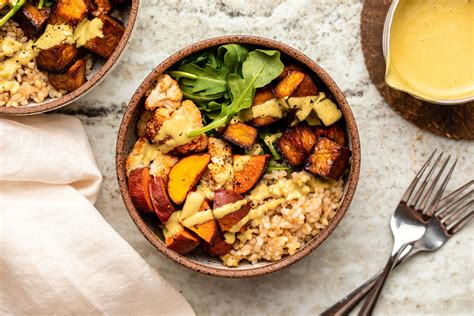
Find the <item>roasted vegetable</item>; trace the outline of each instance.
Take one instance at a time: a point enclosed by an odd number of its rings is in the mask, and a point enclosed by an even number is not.
[[[201,224],[199,224],[188,228],[192,231],[206,242],[208,243],[212,243],[212,242],[218,233],[218,229],[216,221],[213,219]],[[206,200],[205,199],[201,206],[199,211],[204,211],[210,209],[210,205],[208,201]]]
[[[58,90],[66,90],[68,93],[78,88],[83,85],[86,81],[86,59],[80,59],[75,62],[64,74],[55,74],[49,73],[48,78],[49,82]]]
[[[85,43],[84,47],[93,52],[105,58],[109,58],[112,54],[119,43],[125,30],[123,24],[119,21],[107,15],[103,14],[98,17],[103,23],[102,31],[104,36],[102,37],[96,37],[90,40]]]
[[[317,139],[311,127],[310,127],[305,123],[301,123],[301,124],[291,127],[284,132],[277,142],[277,146],[282,156],[288,163],[291,167],[297,167],[303,164],[303,163],[310,153]]]
[[[165,225],[163,230],[163,234],[165,238],[165,244],[167,247],[180,254],[187,254],[198,246],[200,242],[199,239],[185,229],[179,222],[181,211],[175,211],[170,217],[168,221]]]
[[[165,239],[165,243],[168,248],[178,253],[183,255],[188,253],[195,249],[200,243],[199,239],[184,229],[180,231]]]
[[[146,213],[151,213],[153,209],[149,192],[149,185],[151,178],[148,168],[139,168],[141,169],[136,169],[131,172],[128,179],[128,187],[130,196],[134,204],[138,211]]]
[[[338,143],[339,145],[344,146],[346,145],[346,140],[344,130],[338,125],[332,125],[328,127],[320,126],[316,126],[315,129],[315,133],[317,138],[322,137],[326,137]]]
[[[296,90],[291,96],[294,97],[299,97],[316,96],[320,93],[319,92],[316,86],[313,81],[309,75],[305,75],[303,81],[299,85]]]
[[[86,0],[87,2],[88,7],[89,11],[92,15],[97,17],[98,16],[104,14],[109,14],[112,9],[112,5],[110,1],[108,0]]]
[[[57,0],[54,6],[50,17],[48,23],[57,25],[58,24],[67,24],[73,26],[75,26],[88,15],[88,6],[85,0]]]
[[[36,6],[30,3],[25,3],[18,12],[14,15],[13,19],[18,23],[28,38],[33,39],[37,38],[44,30],[46,26],[51,11],[49,7],[44,7],[40,9]]]
[[[291,63],[293,64],[286,64],[282,72],[278,77],[279,80],[283,79],[288,73],[291,70],[295,70],[300,72],[304,72],[303,67],[299,64]]]
[[[276,98],[273,93],[273,89],[269,87],[265,87],[257,90],[254,97],[251,109],[257,107],[255,106],[263,104],[266,102]],[[272,124],[280,119],[279,117],[269,116],[262,116],[260,117],[256,117],[249,121],[249,124],[256,127],[260,127]]]
[[[218,219],[218,215],[215,210],[227,204],[232,204],[236,202],[240,201],[244,199],[240,194],[234,191],[230,190],[221,189],[216,191],[215,190],[213,205],[213,213],[217,221],[222,232],[228,231],[244,217],[247,215],[250,210],[250,204],[245,204],[236,210]]]
[[[149,184],[149,192],[152,205],[154,211],[160,220],[162,224],[166,224],[171,215],[175,210],[174,206],[171,202],[168,196],[166,188],[166,184],[163,178],[159,176],[153,177]]]
[[[184,158],[174,165],[170,172],[168,184],[168,193],[172,201],[177,204],[182,204],[185,200],[188,193],[197,183],[206,169],[210,159],[210,154],[203,154],[201,155],[192,155]]]
[[[234,186],[234,174],[232,154],[232,149],[229,143],[219,138],[209,137],[209,142],[208,151],[211,156],[211,162],[208,166],[210,179],[209,184],[212,190],[220,189],[222,188],[226,189],[233,190]]]
[[[305,77],[304,73],[297,70],[289,70],[287,73],[277,85],[275,88],[275,94],[277,98],[285,98],[290,96],[296,91],[298,87],[303,81]]]
[[[180,107],[183,96],[183,93],[179,86],[177,82],[167,74],[163,74],[158,77],[155,87],[150,92],[145,101],[145,108],[149,110],[154,110],[160,107],[176,110]]]
[[[250,149],[255,143],[258,135],[258,131],[253,127],[243,123],[239,122],[233,124],[229,124],[224,131],[222,137],[226,140],[236,145],[245,149]]]
[[[235,184],[234,188],[235,192],[242,194],[246,193],[254,187],[260,179],[264,173],[270,159],[270,155],[248,156],[234,155]]]
[[[340,145],[334,141],[333,141],[328,138],[323,137],[318,139],[318,141],[306,162],[304,169],[311,173],[336,180],[342,175],[349,164],[349,159],[351,155],[350,149]]]
[[[217,232],[215,237],[211,243],[204,243],[202,244],[202,248],[209,254],[218,257],[227,254],[232,248],[232,244],[227,243],[220,232]]]
[[[141,168],[146,168],[150,167],[151,161],[155,160],[157,156],[162,155],[159,151],[157,146],[149,143],[147,139],[142,137],[137,140],[134,145],[132,150],[128,156],[126,162],[126,167],[127,175],[129,175],[131,171]],[[156,173],[149,173],[156,176]]]
[[[77,57],[78,51],[75,45],[63,43],[52,47],[45,50],[40,50],[39,54],[37,55],[36,60],[38,67],[43,70],[53,73],[64,73],[75,61]]]
[[[333,124],[338,121],[342,117],[342,113],[337,106],[332,100],[328,99],[323,96],[313,107],[316,113],[323,123],[324,125],[329,126]]]
[[[260,137],[270,152],[271,155],[274,160],[279,160],[282,158],[275,147],[276,146],[276,142],[278,139],[282,134],[280,132],[272,134],[266,130],[265,130],[260,133]]]
[[[200,152],[205,150],[207,146],[207,135],[201,135],[192,139],[186,138],[178,143],[175,140],[177,134],[184,135],[191,128],[198,128],[203,126],[201,113],[194,103],[190,100],[186,100],[181,103],[179,108],[175,110],[163,107],[159,107],[154,111],[153,116],[146,124],[145,133],[148,139],[157,144],[162,152],[179,155],[184,155],[193,152]],[[167,124],[167,128],[163,128]]]

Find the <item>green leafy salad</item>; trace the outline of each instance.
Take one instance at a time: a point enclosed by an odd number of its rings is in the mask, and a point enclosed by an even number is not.
[[[280,75],[284,69],[284,65],[280,58],[280,52],[273,50],[266,50],[260,49],[250,50],[240,44],[227,44],[215,49],[196,54],[183,60],[176,68],[168,73],[178,81],[185,98],[193,100],[203,114],[206,124],[203,128],[196,129],[188,133],[191,138],[226,125],[236,115],[241,111],[251,107],[256,89],[264,87]]]

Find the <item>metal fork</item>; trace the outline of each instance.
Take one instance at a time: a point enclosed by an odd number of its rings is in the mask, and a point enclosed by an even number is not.
[[[394,244],[392,252],[382,273],[376,282],[359,312],[359,316],[364,316],[371,315],[389,275],[393,269],[395,264],[401,255],[411,243],[421,238],[424,234],[427,228],[427,221],[436,209],[446,186],[451,176],[457,161],[455,161],[442,182],[440,187],[436,189],[437,184],[441,178],[446,167],[450,159],[450,156],[446,159],[433,180],[432,176],[437,168],[442,158],[443,153],[440,154],[431,168],[426,171],[430,163],[436,152],[435,150],[412,182],[407,190],[402,197],[394,213],[391,218],[390,226],[394,237]],[[421,184],[417,186],[422,178]]]
[[[414,242],[401,255],[395,264],[395,268],[419,252],[435,251],[442,247],[448,239],[461,230],[474,216],[473,209],[474,201],[472,185],[474,184],[474,179],[467,183],[451,193],[445,196],[440,200],[438,208],[434,213],[435,217],[432,218],[428,224],[427,229],[422,238]],[[347,315],[365,296],[373,287],[383,271],[383,269],[369,280],[338,302],[322,313],[323,316],[336,315]]]

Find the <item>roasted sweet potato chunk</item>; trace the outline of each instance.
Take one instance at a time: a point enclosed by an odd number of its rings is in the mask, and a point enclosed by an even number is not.
[[[217,209],[225,205],[235,203],[239,201],[245,201],[243,197],[238,193],[232,190],[221,189],[216,191],[215,190],[213,205],[213,213],[218,223],[220,228],[222,232],[228,231],[244,217],[247,215],[250,210],[250,204],[245,204],[241,205],[238,209],[220,218],[218,216],[218,211],[216,212]]]
[[[151,181],[151,177],[149,172],[149,168],[139,168],[141,169],[136,169],[131,172],[128,179],[128,187],[130,196],[137,210],[144,213],[149,213],[153,212],[151,200],[149,192],[149,182]]]
[[[66,90],[68,93],[78,88],[83,85],[86,81],[86,59],[80,59],[75,62],[64,74],[48,74],[48,80],[56,89],[61,90]]]
[[[315,127],[315,133],[317,138],[322,137],[326,137],[336,142],[341,146],[345,146],[346,142],[345,134],[343,128],[338,125],[334,125],[327,127],[325,127],[320,125]]]
[[[50,17],[48,22],[55,25],[60,24],[67,24],[72,26],[76,26],[79,22],[87,16],[88,12],[88,6],[86,0],[57,0],[54,6]]]
[[[168,185],[168,193],[172,201],[177,204],[182,204],[185,200],[188,193],[197,183],[206,169],[210,161],[210,154],[203,154],[201,155],[193,155],[185,157],[176,163],[170,171]]]
[[[252,107],[262,104],[275,98],[272,87],[266,87],[257,90],[253,100]],[[248,122],[251,125],[256,127],[260,127],[269,125],[279,120],[279,118],[278,117],[266,116],[260,116],[262,117],[258,117],[254,118]]]
[[[222,137],[226,140],[236,145],[246,149],[251,149],[255,143],[258,135],[258,131],[253,127],[243,123],[239,122],[234,124],[229,124],[223,132]]]
[[[326,137],[318,138],[318,141],[306,162],[304,169],[311,173],[336,180],[342,175],[349,164],[349,159],[351,155],[351,151],[346,147],[342,146]]]
[[[109,58],[112,54],[119,43],[125,29],[121,22],[107,15],[104,14],[97,17],[103,21],[103,26],[102,31],[104,36],[102,38],[96,37],[86,42],[84,47],[93,52],[105,58]]]
[[[282,156],[288,163],[292,167],[296,167],[302,165],[305,160],[308,156],[317,140],[315,134],[311,128],[305,123],[303,123],[292,127],[286,130],[283,134],[277,141],[277,146]]]
[[[300,64],[298,64],[292,63],[294,64],[289,64],[285,65],[283,70],[281,74],[278,77],[278,79],[281,79],[285,77],[290,70],[296,70],[302,72],[304,72],[303,69]]]
[[[222,256],[228,253],[232,248],[232,244],[227,243],[220,232],[217,232],[217,233],[214,239],[211,243],[204,243],[203,242],[202,247],[206,252],[212,256],[216,256],[217,257]]]
[[[305,77],[304,73],[297,70],[289,70],[283,78],[277,85],[275,89],[275,94],[277,98],[283,98],[291,96],[297,89],[300,84],[301,84]]]
[[[253,188],[259,180],[264,173],[270,159],[270,155],[243,156],[239,155],[234,155],[235,184],[234,189],[237,193],[243,194],[247,192]]]
[[[201,224],[199,224],[188,228],[192,231],[206,242],[208,243],[212,243],[212,242],[218,233],[218,229],[216,221],[213,219]],[[205,199],[201,206],[199,211],[204,211],[210,209],[210,205],[208,201],[206,200]]]
[[[37,65],[39,69],[54,73],[63,73],[73,64],[77,57],[78,51],[75,45],[69,44],[60,44],[45,50],[41,50],[36,58]]]
[[[320,93],[319,92],[316,86],[310,76],[306,74],[303,80],[296,90],[292,95],[294,97],[299,97],[316,96]]]
[[[161,223],[166,224],[171,215],[175,210],[174,206],[171,202],[168,196],[166,188],[166,184],[162,176],[158,176],[153,178],[149,183],[149,193],[154,212],[155,212],[159,219],[160,219]]]
[[[46,26],[51,11],[49,7],[44,7],[41,9],[31,3],[27,2],[21,8],[14,16],[14,20],[19,23],[20,27],[24,31],[28,38],[33,39],[39,36],[44,30]]]
[[[199,239],[184,229],[165,239],[165,243],[168,248],[178,253],[183,255],[188,253],[195,249],[200,243]]]

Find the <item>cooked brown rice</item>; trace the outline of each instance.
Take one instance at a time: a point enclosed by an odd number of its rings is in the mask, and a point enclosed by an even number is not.
[[[225,266],[237,266],[243,259],[255,264],[258,260],[276,261],[287,255],[292,255],[305,244],[325,228],[334,216],[342,198],[343,190],[343,180],[327,182],[327,187],[322,187],[302,198],[288,202],[266,212],[263,217],[252,221],[243,233],[237,234],[233,249],[227,254],[221,257]],[[286,171],[274,171],[264,176],[261,181],[268,185],[287,179]],[[315,177],[305,172],[294,172],[288,177]]]
[[[8,84],[4,84],[2,88],[0,85],[0,106],[12,106],[14,107],[27,105],[29,102],[42,103],[47,97],[54,98],[60,97],[66,92],[56,90],[49,82],[46,74],[37,69],[36,62],[32,61],[18,70],[15,74],[14,79]],[[13,21],[8,21],[5,25],[0,28],[0,43],[5,37],[10,37],[24,45],[28,40],[24,33],[17,23]],[[0,58],[0,64],[5,59],[0,57]],[[0,84],[2,83],[0,79]]]

